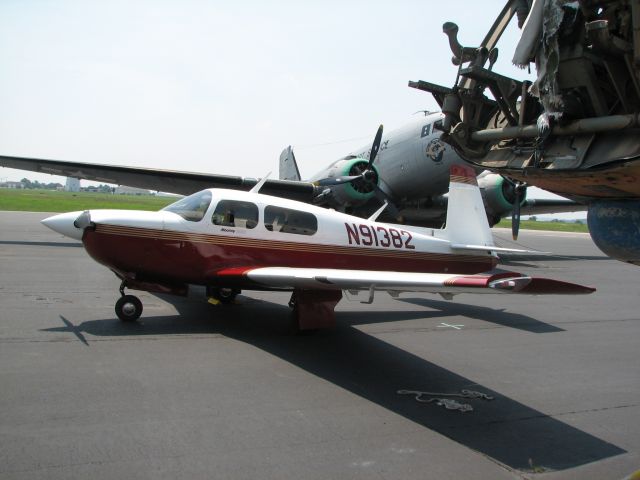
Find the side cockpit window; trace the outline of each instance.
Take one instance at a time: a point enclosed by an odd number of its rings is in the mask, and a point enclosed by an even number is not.
[[[273,206],[268,206],[265,208],[264,221],[265,228],[270,231],[306,235],[312,235],[316,233],[317,229],[317,218],[312,214],[307,212]]]
[[[210,191],[202,191],[183,198],[173,203],[162,209],[163,211],[167,211],[175,213],[179,215],[187,221],[198,222],[203,218],[212,201],[212,195]]]
[[[231,227],[252,229],[258,224],[258,207],[254,204],[250,202],[230,200],[221,200],[217,205],[212,216],[212,223],[216,225]]]

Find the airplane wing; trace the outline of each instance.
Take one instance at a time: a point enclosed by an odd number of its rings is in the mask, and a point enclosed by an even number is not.
[[[527,199],[521,207],[521,215],[534,215],[560,213],[566,213],[582,211],[587,211],[588,205],[575,202],[571,200],[563,199]]]
[[[7,156],[0,156],[0,166],[49,174],[72,177],[94,181],[134,187],[177,194],[188,195],[207,188],[224,188],[248,191],[257,183],[258,179],[242,177],[157,169],[74,162]],[[275,180],[267,180],[262,188],[261,193],[307,202],[311,202],[314,195],[314,185],[310,182]]]
[[[494,272],[472,275],[398,272],[278,267],[262,267],[260,268],[236,268],[218,271],[216,275],[218,281],[228,281],[235,284],[252,284],[263,287],[282,289],[337,290],[370,290],[404,292],[416,291],[447,294],[470,293],[514,293],[540,295],[545,294],[588,294],[594,292],[595,288],[551,279],[531,277],[512,272]]]

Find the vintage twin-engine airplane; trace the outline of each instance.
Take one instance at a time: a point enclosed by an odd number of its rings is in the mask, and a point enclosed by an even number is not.
[[[233,299],[240,289],[279,290],[293,291],[291,303],[300,330],[330,327],[335,323],[334,308],[341,298],[343,290],[368,292],[371,303],[375,291],[387,291],[394,295],[408,291],[438,292],[446,298],[459,293],[585,294],[593,292],[594,288],[543,278],[534,278],[516,273],[493,270],[497,262],[497,251],[523,251],[495,247],[486,217],[474,170],[469,167],[455,166],[451,169],[450,196],[446,229],[413,228],[376,222],[379,212],[366,219],[290,200],[258,193],[265,181],[261,181],[249,192],[225,189],[208,189],[182,199],[158,212],[96,210],[61,214],[42,220],[46,226],[67,236],[81,240],[86,250],[95,260],[111,269],[122,281],[115,313],[123,320],[136,320],[143,310],[139,298],[124,293],[125,288],[186,295],[190,284],[205,285],[210,295],[222,301]]]
[[[359,148],[352,153],[336,161],[309,179],[319,190],[313,202],[362,217],[370,216],[385,200],[390,206],[382,215],[382,220],[426,227],[441,227],[446,219],[449,170],[452,165],[463,165],[463,161],[452,148],[440,140],[440,125],[444,117],[442,113],[425,112],[424,116],[416,117],[410,122],[382,137],[380,129],[372,146]],[[503,217],[511,215],[517,218],[513,224],[515,239],[521,213],[527,215],[567,212],[585,210],[584,206],[566,199],[526,199],[526,186],[499,175],[484,171],[477,177],[490,226],[496,225]],[[280,156],[280,180],[300,181],[301,177],[291,147],[287,147]]]
[[[285,149],[280,156],[280,180],[268,180],[262,189],[263,193],[328,207],[365,218],[371,215],[385,200],[391,207],[381,215],[383,220],[425,227],[440,227],[445,222],[449,166],[464,163],[453,149],[440,140],[441,132],[435,128],[444,115],[429,112],[425,115],[417,116],[409,123],[383,136],[381,130],[374,143],[336,161],[307,180],[302,180],[291,147]],[[0,166],[28,170],[186,195],[208,188],[225,188],[249,190],[257,183],[257,179],[221,175],[27,158],[0,156]],[[537,214],[584,210],[583,206],[568,200],[527,200],[525,188],[498,175],[485,172],[479,178],[485,209],[491,226],[512,213]]]

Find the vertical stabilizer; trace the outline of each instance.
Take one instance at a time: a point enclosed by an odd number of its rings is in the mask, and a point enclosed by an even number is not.
[[[494,246],[493,237],[488,222],[486,213],[474,170],[467,166],[453,165],[450,171],[450,183],[448,199],[448,207],[445,231],[450,242],[459,245]]]
[[[279,180],[285,180],[300,181],[301,179],[296,160],[291,146],[289,146],[283,150],[280,156],[279,173]]]

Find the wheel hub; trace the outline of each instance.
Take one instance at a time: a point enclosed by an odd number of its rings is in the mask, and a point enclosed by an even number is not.
[[[136,310],[136,308],[134,304],[130,303],[125,303],[122,308],[123,313],[128,316],[131,316],[135,314]]]

